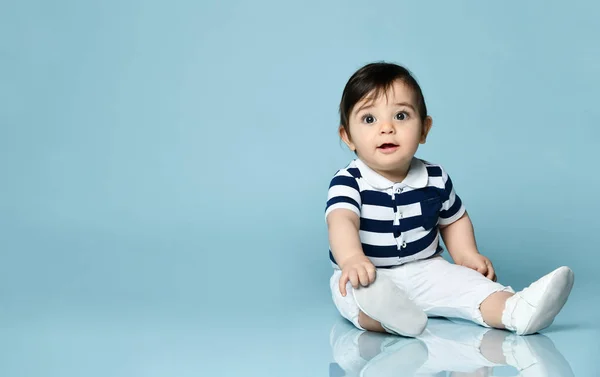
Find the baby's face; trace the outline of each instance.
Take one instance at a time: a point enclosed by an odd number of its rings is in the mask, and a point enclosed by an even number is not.
[[[348,146],[357,153],[358,157],[372,169],[389,179],[395,181],[402,180],[411,161],[417,150],[420,143],[425,143],[426,137],[432,124],[429,116],[424,123],[418,114],[412,90],[400,81],[396,81],[389,91],[374,99],[368,96],[356,104],[352,110],[349,120],[350,136],[346,135],[345,131],[341,129],[341,136]]]

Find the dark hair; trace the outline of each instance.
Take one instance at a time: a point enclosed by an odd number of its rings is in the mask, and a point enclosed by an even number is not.
[[[349,135],[349,120],[350,114],[355,105],[371,92],[374,92],[374,99],[379,97],[379,95],[388,91],[395,81],[400,80],[405,84],[414,92],[416,101],[417,110],[422,121],[426,120],[427,114],[427,110],[423,94],[419,85],[409,70],[396,64],[381,62],[376,62],[365,65],[353,74],[348,81],[344,89],[339,107],[340,119],[340,125],[344,127]]]

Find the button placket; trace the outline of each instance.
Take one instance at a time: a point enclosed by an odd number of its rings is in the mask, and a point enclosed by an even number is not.
[[[403,217],[403,213],[401,212],[396,204],[395,197],[394,193],[395,194],[397,195],[402,193],[404,188],[400,187],[394,187],[393,191],[394,199],[394,209],[395,213],[394,222],[398,227],[400,225],[400,221]],[[404,239],[404,235],[403,233],[399,233],[398,245],[402,248],[406,248],[406,242]]]

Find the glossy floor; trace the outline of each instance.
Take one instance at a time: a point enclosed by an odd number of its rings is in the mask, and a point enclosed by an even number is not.
[[[181,307],[137,307],[133,306],[72,308],[68,310],[38,311],[23,303],[21,312],[3,311],[0,344],[0,373],[3,377],[140,376],[297,376],[362,377],[412,376],[599,376],[600,343],[599,328],[585,298],[587,292],[575,291],[574,295],[551,328],[539,335],[518,337],[506,332],[443,319],[431,319],[425,333],[416,340],[359,331],[337,315],[331,305],[290,310],[276,303],[268,310],[246,307],[239,311],[225,310],[219,313]]]

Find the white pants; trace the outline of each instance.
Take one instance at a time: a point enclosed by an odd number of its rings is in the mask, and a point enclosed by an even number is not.
[[[477,271],[450,263],[442,257],[438,256],[430,259],[412,262],[389,269],[377,269],[377,275],[387,275],[396,285],[407,293],[410,299],[430,317],[460,318],[472,321],[482,326],[489,327],[484,321],[480,309],[481,303],[493,293],[501,291],[515,292],[511,287],[506,287],[490,280]],[[359,309],[353,297],[351,282],[346,283],[347,294],[344,298],[339,291],[339,281],[341,273],[340,269],[335,269],[330,281],[333,301],[342,316],[354,324],[357,328],[362,329],[358,321]]]

